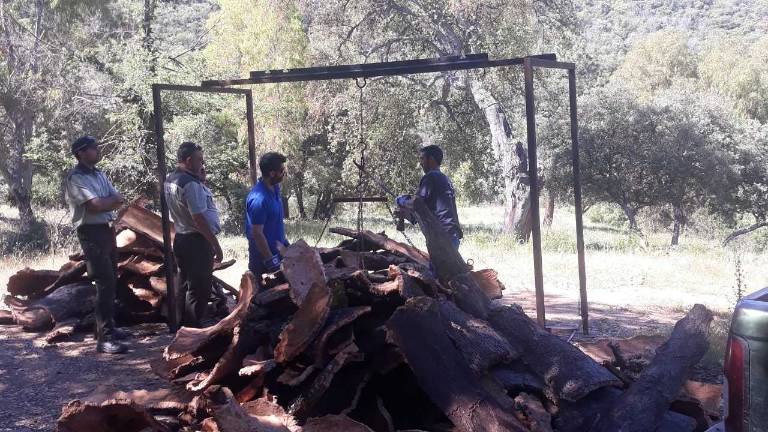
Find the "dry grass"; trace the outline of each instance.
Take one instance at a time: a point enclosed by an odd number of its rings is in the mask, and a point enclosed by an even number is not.
[[[735,265],[732,253],[719,246],[718,236],[684,236],[678,248],[667,247],[668,234],[663,232],[649,236],[650,247],[643,248],[638,239],[613,226],[593,223],[586,218],[585,234],[588,296],[589,302],[618,307],[642,308],[651,306],[679,312],[695,303],[702,303],[717,311],[726,312],[735,302]],[[466,234],[459,251],[465,258],[474,260],[476,268],[495,268],[510,293],[533,295],[533,260],[530,244],[519,244],[510,236],[500,232],[499,223],[502,217],[502,209],[498,207],[466,207],[460,211]],[[575,252],[575,230],[571,212],[563,208],[557,213],[553,227],[543,232],[543,255],[545,291],[548,297],[578,300],[577,262]],[[24,266],[36,268],[58,268],[77,247],[70,235],[70,242],[56,239],[60,246],[54,251],[32,253],[20,250],[5,254],[0,260],[0,295],[9,276]],[[235,286],[247,267],[247,243],[241,235],[226,234],[220,238],[226,257],[236,258],[239,262],[221,276]],[[768,266],[768,256],[758,252],[741,251],[743,283],[747,292],[758,289],[766,284],[763,269]],[[288,221],[287,229],[291,240],[303,238],[314,246],[323,225],[319,221]],[[367,215],[366,228],[389,233],[396,239],[404,241],[402,235],[396,232],[381,208]],[[4,236],[13,231],[15,211],[0,205],[0,231]],[[347,212],[331,221],[330,226],[354,226],[353,212]],[[408,227],[407,233],[418,247],[424,247],[424,241],[416,227]],[[59,210],[53,210],[44,215],[49,222],[67,221]],[[327,232],[319,245],[332,246],[342,239]]]

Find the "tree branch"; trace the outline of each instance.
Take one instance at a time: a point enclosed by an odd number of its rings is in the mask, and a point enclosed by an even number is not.
[[[733,232],[726,237],[722,244],[725,248],[728,244],[736,238],[742,235],[747,234],[760,228],[768,226],[768,221],[762,220],[764,221],[759,221],[751,226],[739,229]]]

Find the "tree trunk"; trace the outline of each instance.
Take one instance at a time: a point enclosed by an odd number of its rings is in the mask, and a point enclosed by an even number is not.
[[[543,225],[546,227],[550,227],[552,226],[555,208],[555,197],[552,191],[548,189],[547,192],[547,198],[545,210],[543,220]]]
[[[36,221],[31,203],[32,195],[32,183],[33,169],[32,162],[26,158],[26,143],[31,139],[33,119],[31,112],[23,112],[20,119],[14,120],[14,134],[8,158],[9,188],[19,213],[20,223],[19,228],[22,233],[29,233]]]
[[[303,174],[297,175],[296,181],[294,186],[294,190],[296,194],[297,204],[300,219],[306,219],[306,211],[304,203],[304,194],[303,196],[304,188],[304,179]]]
[[[701,359],[709,347],[708,337],[710,324],[713,318],[712,314],[704,305],[696,304],[683,319],[676,324],[670,337],[656,352],[655,357],[629,389],[616,399],[609,411],[605,413],[590,431],[594,432],[622,431],[629,432],[654,431],[660,424],[672,401],[676,399],[694,367]]]
[[[501,170],[504,183],[504,197],[505,211],[504,232],[514,233],[521,242],[529,239],[532,226],[530,207],[530,193],[527,158],[527,153],[521,143],[517,143],[513,152],[511,127],[507,119],[507,114],[500,102],[484,87],[479,77],[470,77],[468,86],[475,102],[483,112],[488,123],[491,134],[491,141],[494,154],[501,164]]]
[[[679,244],[679,238],[681,231],[681,229],[685,223],[685,215],[682,209],[678,206],[673,206],[673,217],[674,221],[673,228],[673,233],[671,243],[672,246],[675,246]]]
[[[628,220],[629,224],[629,229],[633,231],[639,231],[636,217],[637,215],[637,209],[632,207],[627,204],[622,204],[621,206]]]
[[[281,199],[281,200],[284,212],[284,219],[290,219],[290,214],[289,199],[287,196],[283,195],[282,194]]]

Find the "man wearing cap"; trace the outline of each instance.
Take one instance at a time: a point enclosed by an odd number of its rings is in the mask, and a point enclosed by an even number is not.
[[[113,211],[121,206],[124,200],[121,194],[117,192],[104,173],[94,167],[102,158],[95,138],[88,136],[83,136],[72,143],[71,150],[78,163],[68,174],[66,180],[65,194],[71,210],[73,223],[86,260],[89,277],[94,280],[97,292],[95,310],[97,351],[110,354],[117,354],[127,351],[127,346],[117,341],[127,336],[115,327],[114,316],[114,307],[117,278],[117,251],[114,231],[111,224],[114,219]]]
[[[183,142],[177,150],[177,168],[165,178],[164,191],[170,214],[175,226],[173,249],[179,270],[178,299],[185,298],[185,306],[180,323],[189,327],[200,327],[205,318],[212,287],[212,277],[214,262],[221,262],[223,254],[216,236],[220,231],[218,212],[213,202],[212,195],[202,183],[200,176],[203,172],[204,159],[201,146],[191,142]]]
[[[273,152],[265,153],[260,159],[259,166],[262,176],[246,197],[245,233],[249,244],[249,270],[257,276],[257,280],[261,281],[260,274],[277,271],[280,267],[281,259],[278,248],[278,243],[285,246],[289,244],[285,234],[284,213],[280,189],[280,183],[284,180],[286,158],[281,154]]]

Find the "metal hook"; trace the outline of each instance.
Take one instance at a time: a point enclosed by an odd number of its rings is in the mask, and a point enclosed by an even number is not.
[[[360,77],[356,78],[355,79],[356,86],[360,89],[363,89],[367,84],[367,80],[365,77],[359,78]]]

